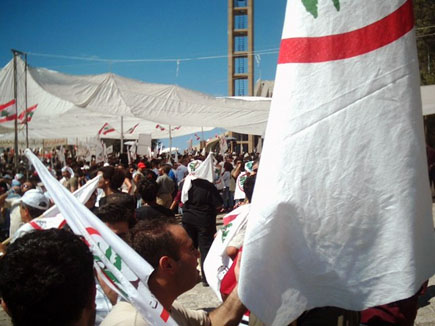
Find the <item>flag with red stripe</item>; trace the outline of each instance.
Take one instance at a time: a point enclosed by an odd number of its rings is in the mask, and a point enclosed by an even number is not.
[[[19,122],[22,123],[30,122],[36,109],[38,105],[37,104],[28,108],[19,114],[18,117]],[[27,120],[26,118],[27,116]]]
[[[132,127],[129,129],[128,129],[126,133],[128,134],[132,134],[139,124],[138,122],[137,124]]]
[[[106,122],[101,128],[98,133],[98,135],[105,135],[111,132],[114,132],[115,131],[115,127],[114,129],[110,124]]]
[[[245,305],[267,325],[288,325],[304,311],[317,307],[335,306],[355,311],[411,297],[435,271],[435,250],[431,195],[429,189],[421,106],[418,62],[411,0],[367,1],[336,0],[288,0],[271,108],[248,223],[241,264],[239,294]]]
[[[48,192],[63,216],[66,220],[68,225],[74,233],[82,236],[94,255],[94,266],[102,279],[125,300],[133,304],[148,325],[173,326],[177,325],[167,312],[150,291],[147,284],[150,275],[154,269],[144,259],[112,231],[97,217],[81,203],[64,187],[54,178],[43,164],[28,148],[24,153],[37,172]]]
[[[3,104],[0,104],[0,123],[2,123],[15,120],[17,116],[16,114],[15,105],[15,100],[12,100],[8,102]]]
[[[159,130],[163,131],[166,129],[164,127],[158,124],[154,127],[157,129],[161,129]]]

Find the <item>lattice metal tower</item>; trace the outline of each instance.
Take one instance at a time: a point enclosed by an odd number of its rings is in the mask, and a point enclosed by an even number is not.
[[[253,11],[254,7],[253,0],[228,0],[228,74],[229,96],[253,96],[254,92],[254,61],[253,52],[254,46],[253,27],[254,23],[253,21],[254,15]]]

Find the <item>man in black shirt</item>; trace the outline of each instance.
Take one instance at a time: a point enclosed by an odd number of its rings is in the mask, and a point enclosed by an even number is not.
[[[193,241],[195,248],[199,248],[201,256],[201,262],[202,280],[204,285],[208,285],[203,269],[203,263],[214,239],[214,235],[216,232],[216,218],[217,212],[223,204],[223,201],[218,191],[214,185],[208,181],[203,179],[192,180],[192,185],[188,192],[188,198],[183,207],[183,211],[182,224]]]
[[[143,203],[141,207],[136,209],[136,220],[148,220],[156,218],[160,218],[162,216],[174,216],[174,213],[169,209],[163,206],[156,203],[157,189],[157,183],[153,180],[144,178],[138,185],[137,190],[141,196]]]

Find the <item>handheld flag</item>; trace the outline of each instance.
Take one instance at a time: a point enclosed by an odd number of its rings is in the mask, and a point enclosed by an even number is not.
[[[106,280],[109,286],[125,299],[133,304],[148,324],[153,325],[177,325],[168,313],[147,288],[147,282],[153,268],[129,246],[115,234],[99,219],[81,203],[65,188],[54,178],[40,161],[30,150],[26,149],[25,154],[38,173],[47,190],[67,222],[73,232],[83,236],[93,253],[95,262],[94,266],[101,277]]]
[[[287,325],[304,311],[317,307],[334,306],[355,311],[411,297],[435,271],[435,246],[423,129],[416,44],[411,0],[367,1],[294,0],[288,2],[274,90],[261,161],[250,211],[241,264],[239,291],[242,302],[267,325]],[[280,144],[281,150],[276,152],[276,144]]]

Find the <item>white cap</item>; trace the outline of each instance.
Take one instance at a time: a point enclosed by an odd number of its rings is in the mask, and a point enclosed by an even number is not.
[[[25,193],[21,199],[21,203],[22,202],[26,205],[31,206],[31,207],[43,210],[47,210],[49,207],[49,201],[47,197],[39,190],[35,189],[31,189],[26,192]]]

